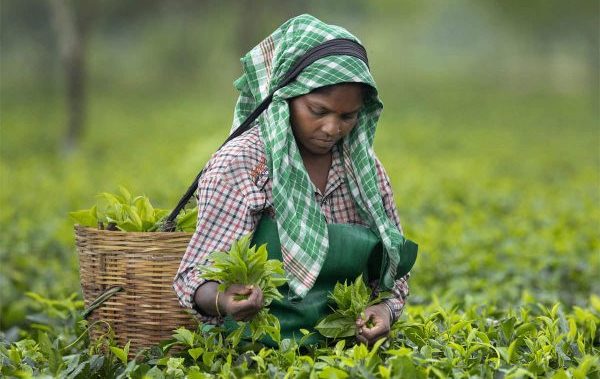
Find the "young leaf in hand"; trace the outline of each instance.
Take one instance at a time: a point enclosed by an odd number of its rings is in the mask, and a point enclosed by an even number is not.
[[[360,274],[352,284],[348,285],[347,282],[336,284],[332,293],[330,293],[329,298],[336,306],[333,313],[322,319],[315,327],[323,336],[330,338],[341,338],[354,336],[356,333],[356,320],[360,317],[365,318],[365,311],[368,307],[380,302],[385,297],[390,294],[385,293],[381,293],[374,299],[371,298],[371,292]],[[367,326],[369,326],[369,320],[367,320]]]
[[[220,283],[218,289],[220,291],[226,291],[232,284],[251,285],[259,286],[263,293],[264,307],[270,305],[272,301],[282,299],[282,295],[277,288],[286,282],[282,262],[278,260],[269,260],[266,244],[250,247],[251,234],[247,234],[232,244],[229,252],[213,252],[209,258],[213,264],[199,266],[200,275],[203,279],[216,281]],[[276,317],[268,313],[268,309],[264,308],[249,322],[251,336],[254,341],[266,333],[275,340],[279,341],[279,323]],[[246,322],[238,322],[239,327],[245,330]],[[238,339],[243,331],[233,335]]]

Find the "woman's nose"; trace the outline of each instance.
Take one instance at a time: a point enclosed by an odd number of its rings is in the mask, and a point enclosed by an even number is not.
[[[323,125],[322,130],[329,136],[333,138],[339,135],[341,129],[338,121],[332,118],[332,119],[327,120],[325,124]]]

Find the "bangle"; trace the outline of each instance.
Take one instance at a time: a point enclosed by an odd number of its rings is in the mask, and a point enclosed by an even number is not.
[[[386,305],[388,310],[389,310],[390,318],[390,324],[391,326],[394,322],[394,313],[391,306],[386,302],[384,300],[383,304]]]
[[[220,312],[219,307],[218,301],[220,292],[217,290],[215,301],[215,307],[218,317],[221,318],[222,316]]]

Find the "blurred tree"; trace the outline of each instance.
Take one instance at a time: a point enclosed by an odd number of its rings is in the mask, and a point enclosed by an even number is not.
[[[62,144],[62,150],[67,153],[73,151],[79,143],[85,127],[86,81],[87,68],[86,61],[88,39],[96,22],[110,21],[109,27],[119,23],[123,24],[144,16],[153,11],[160,2],[136,0],[125,3],[117,0],[107,0],[100,3],[89,0],[48,0],[49,9],[51,14],[52,25],[55,32],[61,62],[63,67],[65,83],[68,121]]]
[[[85,1],[78,2],[77,7],[74,2],[66,0],[50,0],[49,3],[54,27],[59,47],[60,55],[64,70],[67,96],[68,118],[67,129],[63,139],[63,149],[67,153],[73,150],[79,141],[84,126],[85,110],[85,57],[86,39],[90,15],[89,8],[89,2]]]
[[[275,29],[288,19],[301,14],[310,12],[311,7],[308,2],[304,3],[296,0],[266,0],[259,2],[248,0],[241,0],[235,3],[238,11],[237,34],[236,52],[240,57],[259,43]]]
[[[515,28],[521,32],[524,38],[530,38],[538,46],[541,53],[547,53],[552,50],[554,44],[560,42],[575,45],[584,46],[587,64],[589,84],[594,104],[593,106],[597,106],[600,84],[600,2],[596,0],[582,0],[574,2],[570,2],[559,0],[531,0],[527,1],[515,0],[492,0],[488,2],[496,12]]]

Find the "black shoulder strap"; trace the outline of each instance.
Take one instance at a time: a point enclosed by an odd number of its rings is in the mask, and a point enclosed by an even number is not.
[[[325,57],[335,55],[344,55],[353,56],[363,61],[368,65],[368,60],[366,51],[362,45],[350,39],[339,38],[326,41],[321,44],[310,49],[290,68],[281,82],[258,106],[230,136],[225,141],[219,149],[233,139],[239,136],[249,129],[258,116],[269,106],[276,91],[284,87],[294,80],[302,70],[314,62]],[[204,167],[194,180],[161,227],[161,231],[171,231],[175,230],[175,219],[188,202],[193,195],[197,188],[198,182],[204,171]]]

